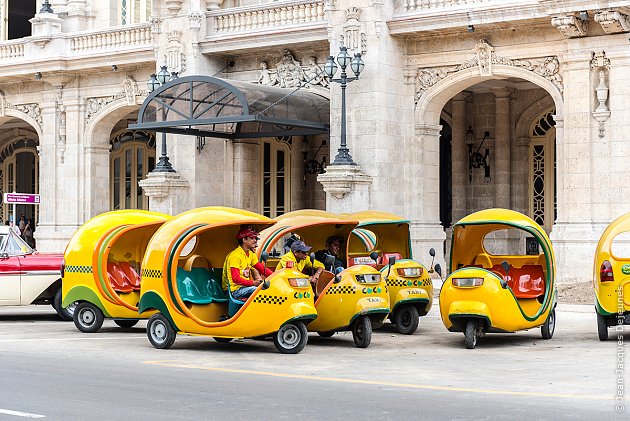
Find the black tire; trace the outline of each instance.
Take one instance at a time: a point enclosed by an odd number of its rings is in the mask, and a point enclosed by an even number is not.
[[[465,333],[465,345],[467,349],[473,349],[476,347],[478,338],[477,322],[473,320],[469,320],[466,325],[464,335]]]
[[[356,347],[361,348],[366,348],[370,345],[371,341],[372,333],[372,324],[369,316],[361,316],[353,323],[352,327],[352,331],[354,342]]]
[[[98,307],[91,303],[87,302],[81,302],[76,307],[73,316],[74,323],[78,330],[85,333],[95,333],[101,328],[104,318],[103,312]]]
[[[213,337],[214,340],[219,343],[228,343],[232,341],[233,339],[234,338],[217,337]]]
[[[597,318],[598,336],[600,341],[607,341],[608,339],[608,327],[606,319],[606,317],[598,313],[597,314]]]
[[[303,322],[297,321],[298,322],[289,323],[284,325],[273,335],[274,345],[279,352],[285,354],[297,354],[307,345],[308,335],[306,327]]]
[[[317,332],[319,336],[324,337],[326,338],[331,337],[337,332],[334,331],[327,331],[323,332]]]
[[[135,326],[139,321],[138,319],[115,319],[114,322],[116,324],[120,327],[123,328],[131,328]]]
[[[176,332],[168,319],[160,313],[157,313],[150,317],[147,323],[147,335],[150,342],[156,349],[166,349],[171,347],[175,341],[176,337]]]
[[[412,305],[408,304],[400,307],[396,312],[394,318],[396,327],[399,333],[409,335],[413,334],[417,330],[419,322],[419,314],[417,308]]]
[[[65,321],[72,321],[74,312],[79,302],[74,302],[66,308],[62,308],[62,291],[61,286],[56,292],[53,299],[52,306],[55,310],[60,318]]]
[[[542,324],[541,330],[542,338],[547,340],[552,338],[555,330],[556,318],[555,312],[555,308],[550,311],[547,319],[543,325]]]

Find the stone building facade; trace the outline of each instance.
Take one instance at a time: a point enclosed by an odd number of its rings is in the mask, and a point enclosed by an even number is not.
[[[477,0],[140,0],[50,0],[50,10],[41,1],[1,0],[0,7],[4,24],[0,45],[0,163],[2,192],[41,193],[41,206],[16,209],[37,221],[36,238],[40,250],[61,251],[77,227],[94,215],[116,208],[144,208],[173,213],[204,205],[229,205],[274,215],[308,206],[342,212],[374,208],[401,214],[411,220],[414,251],[421,258],[430,246],[448,256],[450,225],[466,214],[487,207],[511,208],[529,214],[546,228],[554,243],[561,283],[590,279],[594,246],[607,223],[630,209],[630,171],[625,163],[630,156],[630,51],[630,1]],[[148,93],[147,80],[163,66],[180,76],[205,75],[222,79],[312,92],[330,100],[330,134],[238,140],[168,134],[167,153],[175,172],[151,172],[162,152],[162,135],[129,129]],[[347,85],[348,145],[356,166],[330,166],[340,144],[341,88],[320,73],[329,55],[336,55],[341,45],[362,56],[366,67],[359,80]],[[521,239],[497,238],[513,247],[523,247]],[[12,217],[12,207],[2,204],[2,220]],[[33,11],[28,21],[14,7]]]

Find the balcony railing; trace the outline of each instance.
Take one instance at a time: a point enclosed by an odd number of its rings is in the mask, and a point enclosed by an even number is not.
[[[462,7],[468,7],[468,8],[480,5],[489,4],[493,2],[496,4],[496,0],[402,0],[398,3],[402,8],[402,12],[432,11],[432,10],[453,8],[454,9]]]
[[[4,61],[5,60],[9,61],[20,58],[24,57],[24,50],[25,40],[21,39],[17,41],[11,41],[7,43],[3,42],[0,46],[0,60]]]
[[[313,22],[321,22],[325,20],[324,7],[324,1],[308,1],[304,2],[288,1],[262,5],[233,8],[218,11],[211,14],[214,19],[214,29],[216,33],[226,33],[235,32],[252,31],[275,27],[280,27],[298,25]]]
[[[147,23],[136,26],[104,31],[87,33],[76,35],[71,38],[71,51],[78,54],[105,50],[115,50],[125,48],[147,45],[152,43],[150,24]]]

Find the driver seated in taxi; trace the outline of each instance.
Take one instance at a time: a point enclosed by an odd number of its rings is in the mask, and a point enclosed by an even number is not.
[[[308,254],[312,247],[306,245],[302,240],[296,240],[291,243],[291,250],[282,256],[276,268],[277,270],[288,267],[292,267],[297,270],[305,274],[310,276],[309,279],[314,291],[316,291],[316,286],[320,275],[325,269],[323,264],[316,259],[313,262]]]

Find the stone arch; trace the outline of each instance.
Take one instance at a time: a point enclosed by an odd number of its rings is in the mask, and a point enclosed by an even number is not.
[[[116,123],[122,118],[134,111],[141,109],[139,104],[129,105],[128,101],[124,98],[120,98],[109,103],[104,106],[91,117],[86,125],[84,132],[85,136],[85,146],[95,146],[108,147],[110,134]],[[98,143],[95,145],[94,140],[98,141],[98,139],[107,139],[107,142],[103,144]]]
[[[519,78],[533,83],[544,89],[551,97],[556,107],[556,115],[563,115],[564,106],[562,92],[550,81],[531,71],[512,66],[493,64],[493,74],[489,76],[480,76],[478,67],[473,67],[459,71],[447,76],[426,90],[417,101],[416,110],[416,123],[433,124],[438,124],[442,109],[450,99],[460,92],[471,86],[484,81],[495,79],[499,76]]]
[[[555,106],[553,99],[549,96],[545,96],[532,104],[520,114],[517,120],[515,128],[516,130],[515,139],[522,139],[529,138],[531,126],[534,119]],[[557,109],[555,114],[558,114]]]
[[[0,118],[0,125],[8,121],[12,118],[16,118],[23,121],[29,125],[36,133],[39,142],[42,139],[43,135],[41,126],[39,122],[32,117],[25,113],[16,109],[10,108],[4,108],[4,114]]]

